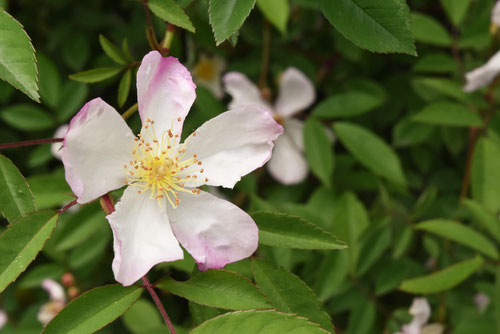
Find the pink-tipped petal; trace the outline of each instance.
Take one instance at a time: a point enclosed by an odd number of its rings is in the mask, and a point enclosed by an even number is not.
[[[472,92],[488,85],[500,74],[500,50],[494,56],[490,58],[487,63],[465,74],[466,79],[466,83],[463,89],[467,92]]]
[[[183,252],[171,229],[166,209],[168,203],[163,199],[160,206],[156,199],[151,199],[149,191],[138,194],[138,188],[132,185],[126,189],[120,201],[116,206],[116,211],[106,217],[113,231],[114,241],[114,258],[112,267],[116,280],[125,286],[129,286],[146,274],[154,265],[162,262],[179,260],[183,258]]]
[[[270,159],[274,141],[284,130],[264,108],[253,105],[239,107],[233,110],[228,111],[206,122],[191,135],[186,141],[185,148],[187,157],[195,156],[200,161],[200,165],[194,163],[187,171],[198,171],[203,167],[203,173],[196,173],[198,178],[191,182],[186,182],[186,186],[193,187],[203,184],[232,188],[243,176],[262,166]]]
[[[285,117],[288,117],[309,107],[314,102],[316,95],[314,86],[310,79],[303,73],[299,70],[293,67],[286,70],[281,76],[279,94],[275,104],[275,109],[277,113]]]
[[[179,192],[180,204],[177,208],[167,207],[168,213],[174,233],[184,248],[193,256],[201,270],[221,268],[227,264],[246,258],[253,254],[258,245],[258,229],[252,218],[240,208],[229,202],[218,198],[206,192],[202,191],[198,194]]]
[[[138,105],[140,116],[144,126],[147,119],[153,120],[156,133],[160,138],[164,131],[171,129],[174,134],[180,134],[182,130],[182,125],[195,99],[196,95],[195,91],[196,87],[188,70],[175,57],[162,57],[160,53],[156,51],[152,51],[143,58],[137,74]]]
[[[134,135],[121,116],[109,105],[100,98],[96,98],[87,103],[71,121],[64,140],[64,147],[60,151],[65,169],[66,179],[72,190],[78,198],[78,203],[87,203],[112,190],[122,187],[125,179],[124,164],[129,162],[134,144]]]
[[[260,106],[269,110],[271,110],[271,106],[268,102],[264,100],[257,86],[252,82],[244,74],[237,72],[229,72],[223,76],[223,82],[225,90],[232,97],[232,101],[228,105],[229,109],[233,109],[240,106],[247,105],[251,104]]]

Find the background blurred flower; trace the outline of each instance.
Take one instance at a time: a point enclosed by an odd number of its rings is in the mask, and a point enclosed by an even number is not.
[[[38,313],[38,319],[41,323],[45,325],[51,321],[66,305],[66,298],[65,293],[63,288],[60,284],[55,281],[51,279],[45,279],[42,283],[42,288],[48,292],[49,296],[49,302],[44,304],[41,308]]]
[[[226,63],[224,59],[216,55],[212,56],[208,56],[205,54],[201,54],[197,63],[194,67],[192,71],[193,77],[194,82],[207,88],[220,100],[224,95],[221,82],[221,75],[226,67]]]
[[[284,134],[276,140],[271,160],[268,164],[268,168],[272,176],[283,184],[294,184],[302,182],[306,178],[308,171],[308,165],[304,155],[303,121],[292,117],[301,111],[311,106],[315,99],[316,94],[313,84],[307,76],[296,68],[291,67],[284,71],[279,80],[279,93],[273,106],[263,98],[257,86],[250,81],[244,74],[237,72],[227,73],[223,78],[225,89],[232,97],[232,101],[228,104],[230,109],[239,106],[254,104],[270,110],[273,116],[284,128]]]
[[[5,325],[7,322],[8,318],[7,313],[3,310],[0,309],[0,329],[2,329]]]
[[[415,298],[409,310],[409,312],[413,317],[412,321],[408,324],[402,327],[401,332],[395,333],[396,334],[440,334],[444,331],[444,327],[440,324],[432,324],[426,325],[430,317],[431,313],[431,309],[427,299],[423,298]]]

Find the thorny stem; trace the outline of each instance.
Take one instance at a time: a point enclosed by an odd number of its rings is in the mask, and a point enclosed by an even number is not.
[[[176,334],[175,328],[174,327],[160,300],[153,287],[146,276],[143,276],[142,279],[144,286],[148,291],[153,299],[159,310],[162,315],[165,322],[171,333],[172,334]]]
[[[175,329],[167,313],[153,287],[145,274],[142,279],[144,286],[148,291],[153,299],[161,314],[166,324],[169,329],[171,334],[176,334]],[[108,193],[100,197],[100,202],[101,206],[107,215],[112,214],[115,210],[113,200],[109,193]]]
[[[270,50],[270,26],[267,20],[264,22],[263,33],[263,44],[262,48],[261,69],[259,81],[259,87],[262,91],[266,90],[267,86],[266,78],[269,64]]]
[[[134,114],[138,109],[138,103],[136,103],[129,108],[122,114],[122,118],[125,120],[126,120]]]
[[[63,138],[51,138],[47,139],[41,139],[26,141],[11,143],[0,144],[0,150],[3,149],[14,148],[18,147],[31,146],[42,144],[51,143],[61,142],[65,139]]]
[[[175,30],[175,26],[169,23],[167,23],[167,26],[165,36],[161,44],[162,49],[168,54],[170,50],[172,42],[174,35]]]

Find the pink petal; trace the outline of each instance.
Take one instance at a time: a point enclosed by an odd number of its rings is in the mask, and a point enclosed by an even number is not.
[[[64,146],[61,152],[62,160],[65,167],[66,179],[74,193],[78,198],[78,202],[83,204],[91,201],[112,190],[122,187],[125,177],[123,165],[129,161],[134,144],[134,135],[120,115],[110,106],[101,99],[97,98],[87,103],[71,121],[64,142]]]
[[[316,95],[314,86],[310,79],[303,73],[294,67],[290,67],[282,75],[280,81],[280,88],[278,97],[275,104],[275,108],[277,113],[283,116],[288,117],[311,106],[315,99]]]
[[[166,209],[168,204],[164,199],[160,206],[156,199],[150,199],[150,192],[137,193],[138,188],[130,185],[125,191],[120,201],[116,206],[116,211],[106,217],[111,225],[114,237],[114,251],[115,255],[112,266],[116,280],[125,286],[131,285],[143,276],[155,265],[162,262],[179,260],[183,258],[183,252],[171,229]]]
[[[494,80],[496,76],[500,74],[500,51],[498,51],[487,63],[465,74],[466,79],[466,83],[463,89],[467,92],[472,92],[488,85]]]
[[[497,0],[492,10],[491,15],[491,21],[495,24],[499,26],[500,26],[500,1]]]
[[[196,95],[195,91],[196,87],[188,70],[175,57],[163,57],[156,51],[152,51],[143,58],[137,74],[137,80],[138,100],[140,116],[144,126],[148,118],[154,121],[156,134],[159,136],[166,130],[171,129],[173,133],[180,134],[182,130],[182,124],[192,105],[195,99]],[[177,121],[178,117],[182,120]]]
[[[232,99],[228,106],[230,110],[240,106],[252,104],[260,106],[269,110],[271,109],[271,105],[266,101],[263,98],[257,86],[252,82],[244,74],[237,72],[229,72],[223,76],[223,81],[226,92],[231,95]]]
[[[273,154],[267,166],[270,173],[275,179],[286,185],[296,184],[304,181],[308,173],[308,165],[306,160],[302,151],[303,147],[303,135],[302,135],[301,126],[297,127],[297,125],[289,126],[290,121],[287,121],[285,125],[285,133],[275,141],[275,146],[273,150]]]
[[[187,139],[185,144],[186,156],[190,157],[196,154],[197,158],[201,161],[201,165],[194,164],[189,170],[199,170],[203,167],[203,173],[197,173],[198,177],[195,182],[186,182],[187,187],[193,187],[203,184],[232,188],[243,176],[262,166],[270,159],[274,140],[283,132],[283,128],[278,124],[266,110],[254,105],[240,107],[226,112],[206,122]]]
[[[182,245],[193,257],[198,263],[200,270],[205,270],[211,268],[221,268],[227,264],[246,258],[253,254],[258,245],[258,228],[250,216],[238,207],[229,202],[202,191],[197,195],[183,192],[179,193],[180,205],[175,209],[169,206],[167,209],[173,231]]]

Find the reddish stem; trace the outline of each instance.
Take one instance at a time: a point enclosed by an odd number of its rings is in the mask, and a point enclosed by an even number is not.
[[[143,276],[142,279],[144,283],[144,286],[148,291],[153,299],[159,310],[165,322],[171,333],[172,334],[176,334],[175,328],[174,327],[169,317],[160,300],[153,287],[146,276]]]
[[[75,200],[69,203],[65,206],[59,210],[58,211],[59,215],[60,214],[66,211],[71,207],[77,204],[77,200]]]
[[[49,143],[63,142],[64,138],[50,138],[48,139],[41,139],[26,141],[11,143],[0,144],[0,150],[3,149],[13,148],[27,146],[31,146]]]
[[[146,276],[143,276],[142,279],[144,283],[144,286],[148,291],[153,299],[159,310],[167,326],[172,334],[176,334],[175,329],[167,313],[153,287]],[[113,200],[109,194],[102,195],[100,203],[103,209],[106,213],[108,215],[115,211]]]

